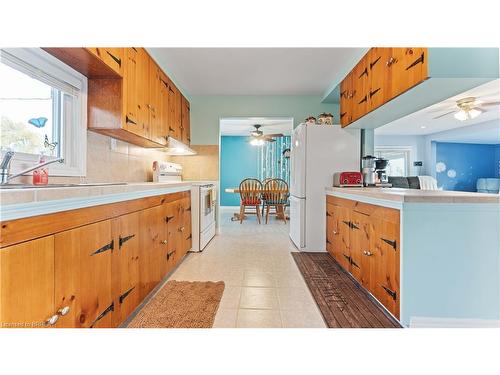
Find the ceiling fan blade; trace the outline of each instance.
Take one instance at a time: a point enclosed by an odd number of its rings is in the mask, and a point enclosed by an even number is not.
[[[281,137],[285,136],[281,133],[275,133],[273,134],[265,134],[264,137],[270,137],[272,138],[277,137]]]
[[[440,115],[432,118],[432,119],[436,120],[434,119],[438,119],[451,114],[457,112],[454,110],[452,111],[450,111],[446,113]]]
[[[265,141],[270,142],[276,142],[276,139],[272,138],[265,138]]]
[[[479,108],[480,107],[493,106],[498,106],[500,105],[500,101],[495,101],[497,102],[488,102],[478,103]]]

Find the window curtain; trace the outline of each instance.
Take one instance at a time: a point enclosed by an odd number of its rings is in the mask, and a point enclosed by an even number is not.
[[[277,142],[267,142],[262,146],[258,155],[258,175],[261,181],[267,178],[280,178],[284,180],[289,184],[290,182],[290,159],[284,156],[284,152],[286,149],[290,150],[291,144],[291,137],[289,136],[275,138]]]

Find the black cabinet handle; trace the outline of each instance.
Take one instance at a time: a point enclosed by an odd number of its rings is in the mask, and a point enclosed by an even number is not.
[[[348,112],[344,112],[340,114],[340,118],[343,118],[347,113]]]
[[[169,260],[169,258],[175,254],[176,250],[174,250],[168,253],[167,254],[167,260]]]
[[[347,262],[351,263],[351,257],[345,254],[341,254],[349,261]]]
[[[173,216],[167,216],[166,215],[165,220],[167,223],[173,219],[175,217]]]
[[[373,69],[373,66],[377,64],[376,63],[381,59],[381,56],[379,56],[376,60],[370,63],[370,69]]]
[[[359,265],[358,265],[354,262],[352,258],[350,258],[350,264],[358,268],[360,268]]]
[[[412,68],[421,63],[423,64],[424,62],[424,52],[422,52],[419,58],[418,58],[405,69],[408,70]]]
[[[130,117],[129,118],[127,114],[126,119],[126,123],[131,123],[129,124],[137,125],[137,122],[133,121]]]
[[[380,88],[378,88],[374,90],[369,92],[370,99],[377,93],[382,89]]]
[[[396,300],[397,298],[397,293],[394,291],[388,288],[383,285],[380,286],[385,290],[388,295],[390,295],[393,300]]]
[[[396,240],[391,240],[384,238],[381,237],[381,240],[388,244],[392,247],[393,247],[394,250],[396,250],[397,244]]]
[[[352,222],[350,224],[351,229],[354,229],[359,230],[359,226],[358,226]]]
[[[358,104],[362,104],[363,102],[367,102],[368,97],[367,96],[366,94],[360,102],[358,102]]]
[[[132,292],[135,287],[135,286],[131,288],[119,296],[119,303],[122,304],[126,297]]]
[[[108,306],[94,321],[91,325],[90,328],[93,328],[96,323],[109,313],[109,312],[114,311],[114,303],[110,303],[112,304]]]
[[[114,246],[114,240],[111,241],[111,242],[93,252],[91,255],[92,256],[102,253],[109,250],[113,250]]]
[[[121,248],[125,242],[126,242],[136,236],[134,235],[136,234],[131,234],[133,235],[129,235],[124,237],[119,236],[119,248]]]
[[[120,58],[115,56],[108,51],[106,51],[109,56],[121,67],[121,64],[122,62]]]

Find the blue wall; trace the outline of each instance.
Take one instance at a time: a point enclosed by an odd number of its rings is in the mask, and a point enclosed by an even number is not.
[[[469,191],[473,192],[476,191],[476,183],[478,178],[494,178],[499,176],[499,164],[498,157],[500,145],[453,143],[436,142],[436,170],[437,186],[446,190]]]
[[[260,148],[249,144],[249,137],[239,136],[221,136],[221,143],[220,182],[221,187],[220,189],[221,193],[220,202],[221,206],[239,206],[240,202],[239,195],[232,193],[226,193],[224,189],[229,188],[238,187],[240,182],[245,178],[252,177],[258,178],[258,153]]]
[[[496,145],[495,152],[495,167],[496,171],[495,172],[495,176],[496,178],[500,178],[500,144],[498,145]]]

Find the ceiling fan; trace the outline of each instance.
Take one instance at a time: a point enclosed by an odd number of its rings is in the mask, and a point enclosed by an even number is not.
[[[464,121],[475,118],[481,114],[487,111],[484,107],[496,106],[500,105],[500,101],[490,102],[484,102],[479,100],[475,97],[467,97],[456,101],[454,109],[445,113],[444,113],[432,118],[435,120],[451,114],[453,114],[456,119],[460,121]]]
[[[250,132],[251,137],[252,135],[252,140],[249,142],[253,145],[263,145],[265,141],[270,142],[274,142],[277,140],[274,138],[282,137],[285,135],[281,133],[268,134],[264,134],[262,130],[259,129],[263,126],[262,125],[256,124],[252,126],[256,129]]]

